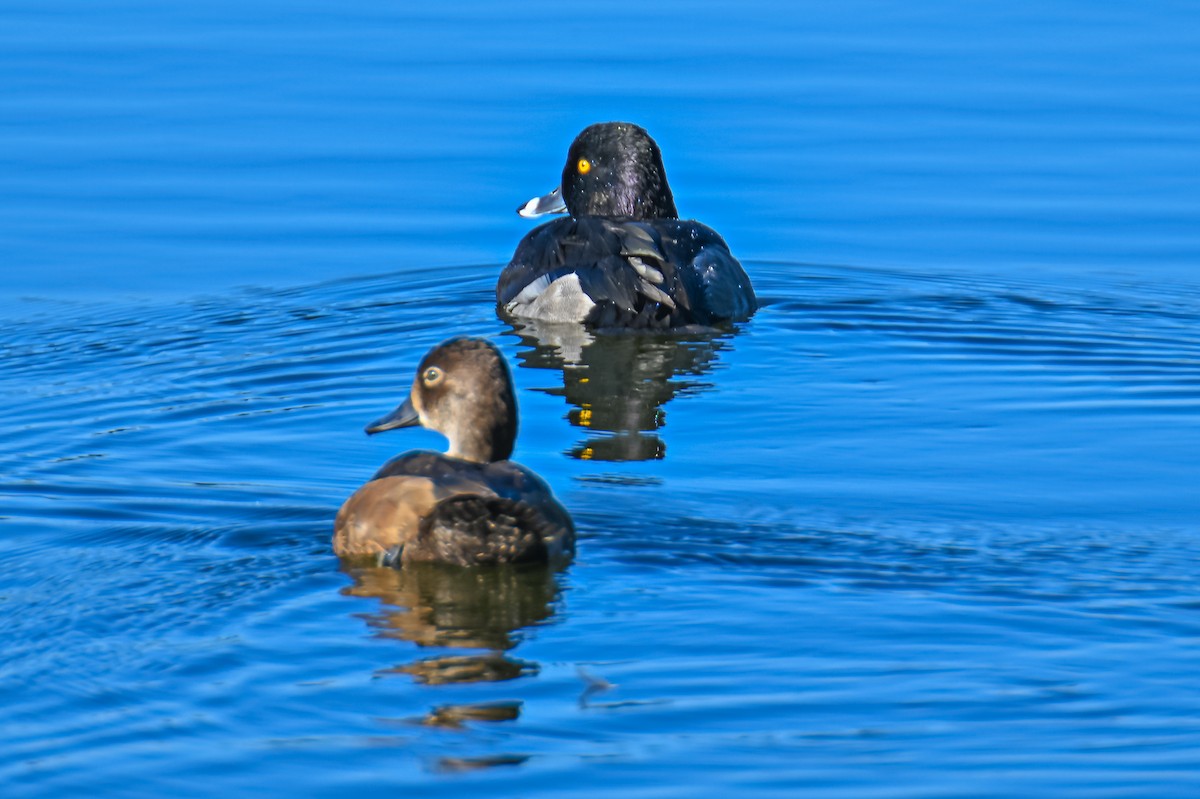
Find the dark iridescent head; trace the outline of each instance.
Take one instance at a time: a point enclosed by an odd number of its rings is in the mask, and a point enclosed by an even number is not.
[[[573,216],[599,216],[637,219],[674,218],[678,217],[658,146],[644,129],[631,123],[610,122],[594,124],[584,129],[572,143],[562,174],[560,188],[548,195],[531,200],[518,210],[522,215],[531,217],[566,210]]]

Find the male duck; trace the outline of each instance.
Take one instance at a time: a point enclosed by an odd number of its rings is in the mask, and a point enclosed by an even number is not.
[[[497,285],[498,306],[511,315],[555,322],[580,322],[596,327],[661,329],[685,325],[707,325],[748,318],[756,309],[755,293],[745,272],[716,231],[697,222],[679,219],[658,146],[644,129],[631,123],[610,122],[586,127],[571,144],[559,188],[522,206],[517,212],[529,218],[566,210],[571,217],[552,221],[535,228],[522,240]]]
[[[432,349],[421,361],[408,398],[389,414],[367,426],[367,434],[417,424],[442,433],[450,440],[448,452],[410,451],[391,460],[345,502],[336,516],[333,546],[337,556],[374,556],[386,566],[433,560],[460,565],[561,561],[573,555],[575,533],[571,518],[542,479],[510,458],[517,431],[517,404],[509,370],[499,351],[487,341],[466,337],[451,339]]]

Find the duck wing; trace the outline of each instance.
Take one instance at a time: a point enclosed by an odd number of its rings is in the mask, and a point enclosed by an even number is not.
[[[546,562],[570,557],[574,550],[574,526],[568,513],[557,501],[548,485],[530,470],[513,461],[474,463],[427,451],[413,451],[390,460],[362,490],[374,485],[421,484],[428,491],[419,520],[414,524],[405,518],[405,534],[393,540],[380,562],[396,566],[413,561],[435,561],[458,564]]]
[[[749,318],[757,308],[757,301],[749,278],[741,264],[732,254],[722,237],[711,228],[692,220],[656,220],[649,223],[658,235],[659,246],[667,261],[674,265],[681,293],[686,296],[692,324],[711,325],[729,321],[740,321]]]
[[[530,504],[505,498],[474,495],[460,495],[442,501],[423,519],[416,537],[402,548],[401,558],[404,563],[431,561],[463,566],[502,563],[523,563],[546,562],[551,557],[545,541],[550,536],[549,523],[538,509]]]
[[[753,295],[730,298],[724,295],[734,286],[742,296],[750,285],[744,271],[715,231],[693,222],[673,220],[625,221],[598,217],[562,218],[535,228],[522,241],[508,266],[503,270],[497,286],[497,303],[510,314],[560,321],[582,322],[599,328],[612,327],[660,329],[689,324],[707,324],[748,316],[753,310]]]

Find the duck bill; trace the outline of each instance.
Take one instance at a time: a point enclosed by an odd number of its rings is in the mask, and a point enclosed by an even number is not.
[[[561,194],[561,187],[558,187],[548,194],[533,198],[516,210],[519,215],[526,218],[535,218],[550,214],[565,213],[567,208]]]
[[[420,425],[420,416],[409,398],[405,400],[402,404],[386,415],[376,420],[365,427],[365,432],[369,435],[393,429]]]

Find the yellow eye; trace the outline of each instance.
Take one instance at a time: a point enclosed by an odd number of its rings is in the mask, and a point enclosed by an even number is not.
[[[425,370],[422,376],[422,379],[426,386],[433,386],[440,382],[444,376],[443,370],[435,366],[431,366]]]
[[[589,160],[585,159],[580,159],[577,164],[577,169],[579,173],[585,175],[591,170],[592,166]]]

